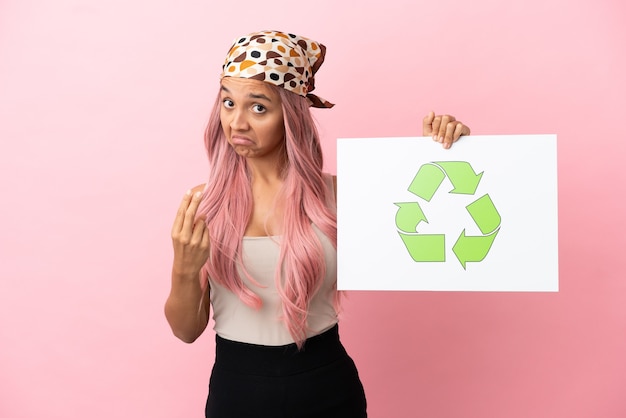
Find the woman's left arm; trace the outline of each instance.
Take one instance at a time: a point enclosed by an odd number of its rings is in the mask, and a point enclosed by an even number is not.
[[[459,121],[454,116],[448,115],[436,115],[432,110],[423,120],[423,136],[432,136],[433,140],[442,144],[445,149],[449,149],[461,136],[470,134],[470,128],[466,125]]]

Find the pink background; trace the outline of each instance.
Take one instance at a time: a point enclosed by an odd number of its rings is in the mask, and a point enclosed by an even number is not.
[[[171,253],[169,228],[184,190],[204,181],[206,165],[201,135],[217,89],[218,68],[233,37],[255,30],[277,28],[315,38],[328,46],[327,60],[317,79],[319,94],[338,104],[334,110],[316,112],[324,139],[328,171],[335,171],[335,138],[350,136],[400,136],[421,134],[421,118],[429,109],[455,114],[479,134],[557,133],[559,139],[560,293],[410,293],[354,292],[349,294],[341,327],[344,342],[357,363],[368,395],[370,417],[626,417],[626,286],[623,250],[626,246],[624,222],[626,71],[624,8],[622,0],[410,1],[340,2],[336,0],[299,3],[185,1],[5,0],[0,2],[0,338],[0,417],[201,417],[214,353],[212,330],[190,346],[172,337],[161,310],[169,288]]]

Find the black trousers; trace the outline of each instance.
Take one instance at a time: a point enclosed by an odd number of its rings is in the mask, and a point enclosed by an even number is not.
[[[216,357],[210,381],[208,398],[205,413],[207,418],[321,418],[363,418],[367,417],[364,391],[355,366],[339,340],[337,325],[329,330],[307,340],[302,351],[298,351],[295,344],[280,346],[266,346],[230,341],[216,335]]]

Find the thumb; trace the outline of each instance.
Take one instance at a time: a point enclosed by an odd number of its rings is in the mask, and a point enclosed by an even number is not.
[[[431,111],[424,117],[423,122],[423,136],[431,136],[432,134],[432,124],[435,118],[435,114],[434,111]]]

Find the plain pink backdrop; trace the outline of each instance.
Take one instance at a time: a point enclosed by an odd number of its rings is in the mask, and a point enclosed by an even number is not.
[[[161,310],[169,288],[171,252],[169,229],[183,191],[205,180],[206,165],[201,135],[215,94],[221,62],[233,37],[255,30],[277,28],[311,37],[328,45],[327,60],[317,76],[318,94],[338,104],[332,111],[316,111],[324,139],[328,172],[335,169],[335,137],[420,135],[422,116],[432,109],[458,116],[477,134],[557,133],[559,139],[560,293],[493,293],[351,292],[341,324],[343,340],[360,368],[372,418],[397,417],[617,418],[626,416],[626,286],[623,250],[626,246],[624,221],[626,73],[626,8],[621,0],[407,1],[316,2],[296,3],[183,1],[1,0],[0,5],[0,351],[0,417],[201,417],[214,353],[211,329],[191,346],[172,337]]]

